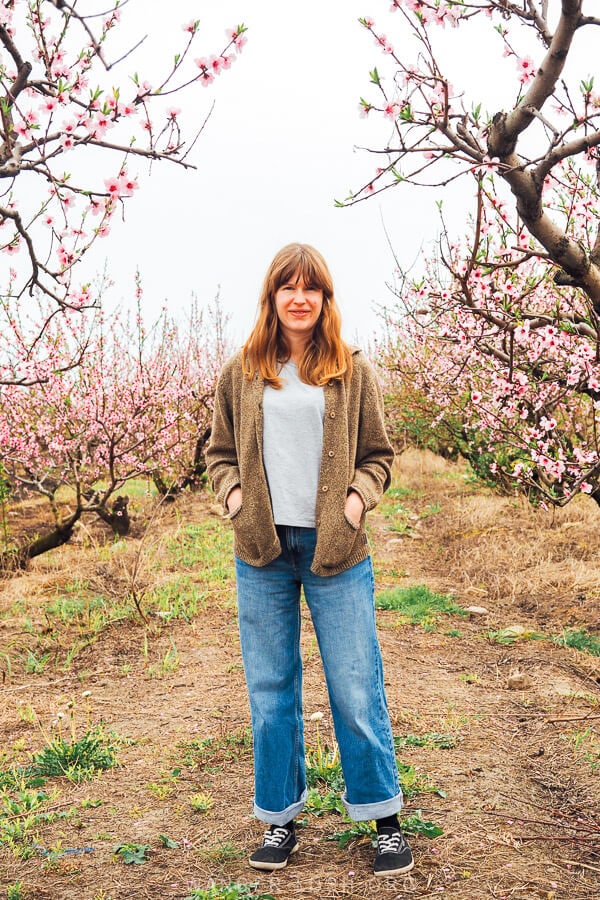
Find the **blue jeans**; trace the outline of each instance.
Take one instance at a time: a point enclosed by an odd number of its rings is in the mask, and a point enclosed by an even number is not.
[[[254,812],[258,819],[273,825],[283,825],[300,813],[306,799],[305,755],[302,707],[302,664],[300,652],[300,593],[301,585],[310,611],[322,659],[345,784],[342,800],[350,817],[355,820],[377,819],[398,812],[403,804],[383,681],[382,659],[375,626],[373,566],[370,557],[337,575],[322,577],[310,572],[316,541],[315,529],[285,526],[277,526],[283,554],[265,567],[253,567],[235,558],[241,647],[251,710],[254,747],[255,790]]]

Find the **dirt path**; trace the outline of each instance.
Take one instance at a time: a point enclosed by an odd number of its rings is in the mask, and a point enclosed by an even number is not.
[[[119,766],[78,784],[51,778],[44,789],[59,791],[50,804],[57,811],[78,805],[76,817],[37,826],[37,851],[27,860],[0,846],[0,885],[5,889],[21,880],[24,900],[124,900],[128,898],[183,898],[211,884],[250,883],[279,900],[298,898],[394,898],[439,895],[455,898],[563,898],[569,900],[600,897],[600,659],[551,641],[567,627],[597,629],[600,586],[599,515],[590,503],[554,515],[531,511],[519,500],[494,497],[471,484],[460,469],[423,455],[405,458],[397,491],[370,520],[378,586],[421,584],[454,596],[460,606],[485,606],[487,614],[441,617],[424,624],[407,624],[396,611],[377,611],[394,734],[405,739],[399,758],[430,788],[407,798],[406,816],[417,812],[443,829],[442,837],[413,836],[416,870],[401,879],[382,881],[370,875],[372,848],[358,839],[342,850],[328,837],[346,827],[335,814],[307,815],[300,830],[301,851],[279,875],[262,875],[247,868],[246,853],[260,838],[262,826],[250,817],[252,785],[247,706],[237,635],[231,573],[224,558],[224,574],[207,584],[199,567],[165,560],[164,535],[181,533],[182,521],[210,521],[212,530],[224,528],[201,498],[189,500],[162,521],[162,544],[150,548],[147,581],[180,577],[182,565],[203,595],[195,616],[150,629],[128,618],[104,628],[65,665],[48,664],[38,673],[27,672],[21,662],[25,646],[38,654],[44,626],[43,604],[77,571],[88,587],[111,584],[116,598],[125,584],[116,554],[93,547],[67,547],[39,562],[30,572],[4,583],[1,599],[4,671],[0,732],[4,769],[41,748],[58,711],[67,735],[71,715],[77,732],[96,722],[129,740],[119,748]],[[310,621],[304,614],[305,713],[324,712],[319,738],[332,740],[325,691]],[[126,865],[111,852],[120,842],[151,846],[145,865]],[[499,632],[517,624],[525,636],[511,643],[498,643]],[[207,811],[193,811],[189,798],[200,793],[209,799]],[[307,721],[307,741],[315,746],[317,724]],[[177,849],[163,846],[161,834],[178,843]],[[57,661],[72,643],[63,638]]]

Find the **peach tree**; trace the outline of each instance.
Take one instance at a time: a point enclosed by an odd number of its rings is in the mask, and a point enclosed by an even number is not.
[[[417,276],[399,272],[396,306],[388,312],[387,366],[395,376],[411,380],[430,404],[431,424],[447,423],[464,453],[492,480],[528,491],[531,497],[546,503],[563,504],[582,491],[600,500],[600,462],[598,436],[600,421],[600,239],[598,229],[598,146],[600,142],[600,97],[586,68],[594,61],[586,39],[600,24],[594,4],[586,0],[392,0],[397,30],[392,40],[369,17],[361,20],[384,54],[385,62],[370,73],[374,96],[361,99],[361,112],[389,121],[390,135],[387,146],[375,148],[379,164],[371,180],[343,202],[355,203],[395,186],[398,191],[409,184],[440,191],[462,178],[461,209],[471,206],[466,237],[453,235],[444,214],[439,242]],[[489,54],[475,72],[468,70],[469,48],[484,42]]]

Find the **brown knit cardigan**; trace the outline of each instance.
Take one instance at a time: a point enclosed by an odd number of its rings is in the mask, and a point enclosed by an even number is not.
[[[353,349],[353,371],[349,381],[333,380],[324,386],[325,404],[323,447],[316,506],[317,541],[312,567],[313,573],[324,576],[334,575],[365,559],[369,553],[365,524],[365,513],[375,507],[390,482],[390,471],[394,454],[384,427],[382,392],[373,368],[360,349]],[[217,497],[227,512],[226,499],[233,487],[242,486],[242,506],[230,516],[234,530],[234,553],[243,561],[254,566],[264,566],[281,554],[281,548],[274,523],[262,452],[264,380],[257,374],[251,382],[243,375],[240,351],[224,364],[217,386],[211,439],[206,453],[207,471]],[[357,491],[365,503],[365,511],[358,526],[348,520],[343,511],[349,490]]]

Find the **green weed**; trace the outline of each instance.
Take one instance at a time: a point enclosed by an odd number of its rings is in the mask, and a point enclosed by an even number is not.
[[[309,788],[304,808],[308,813],[318,817],[330,813],[336,813],[346,818],[346,812],[340,797],[338,790],[330,790],[324,795],[319,792],[318,788]]]
[[[143,865],[147,860],[147,854],[150,849],[150,845],[145,845],[129,843],[124,843],[114,847],[113,854],[121,859],[124,864],[128,864]]]
[[[238,847],[232,841],[225,841],[223,842],[218,842],[213,846],[208,848],[202,852],[202,856],[214,863],[227,863],[241,858],[246,856],[246,851]]]
[[[373,847],[377,847],[377,834],[375,822],[355,822],[350,828],[332,835],[327,839],[336,841],[340,849],[344,848],[351,842],[357,840],[368,840]],[[404,833],[409,835],[420,834],[430,838],[434,838],[443,835],[443,830],[432,822],[423,820],[420,811],[400,821],[400,826]]]
[[[170,640],[171,645],[166,651],[164,655],[159,662],[150,665],[148,671],[150,677],[161,678],[175,671],[179,668],[180,660],[179,653],[171,635]]]
[[[159,834],[159,839],[164,847],[168,849],[178,849],[180,845],[179,842],[173,840],[164,834]]]
[[[212,808],[214,804],[214,799],[209,793],[197,792],[189,797],[188,801],[194,812],[206,812]]]
[[[265,893],[256,894],[254,891],[259,883],[248,884],[236,883],[231,883],[227,885],[220,885],[214,884],[205,889],[201,888],[193,889],[191,893],[186,896],[185,900],[275,900],[273,895]]]
[[[414,766],[397,761],[400,783],[403,795],[407,798],[411,798],[418,794],[426,792],[434,792],[443,795],[443,792],[439,791],[431,781],[427,775],[419,773]]]
[[[419,514],[419,518],[425,519],[440,512],[442,508],[440,502],[435,502],[437,503],[430,504],[422,509]]]
[[[233,581],[232,531],[216,520],[208,520],[200,524],[186,524],[166,546],[177,569],[193,568],[198,571],[204,582],[213,587],[224,587]]]
[[[600,742],[593,726],[589,726],[585,731],[574,734],[571,739],[577,755],[584,759],[590,765],[592,772],[596,773],[600,772]]]
[[[78,815],[76,807],[72,807],[68,810],[59,811],[45,808],[48,802],[53,803],[57,794],[48,795],[45,791],[28,789],[26,781],[16,782],[10,791],[5,787],[0,793],[0,845],[10,849],[18,858],[27,859],[36,853],[35,847],[39,842],[39,827],[61,820],[68,820]]]
[[[421,811],[417,810],[414,814],[401,820],[401,827],[404,832],[409,835],[421,834],[431,839],[443,835],[443,829],[430,821],[424,821],[421,815]]]
[[[354,823],[348,828],[342,831],[337,832],[332,835],[327,837],[327,840],[332,840],[336,841],[339,848],[344,849],[351,841],[368,839],[374,848],[377,846],[377,834],[374,822],[370,821],[368,822],[360,822]]]
[[[553,641],[560,646],[570,647],[594,656],[600,656],[600,636],[595,636],[590,634],[583,628],[578,630],[565,630],[562,635],[554,637]]]
[[[469,614],[453,600],[452,596],[434,593],[427,585],[414,585],[407,587],[397,587],[381,592],[376,596],[375,605],[377,609],[398,611],[401,615],[401,622],[429,626],[434,626],[439,620],[442,615],[459,615],[465,617]]]
[[[395,485],[387,490],[384,496],[386,500],[389,499],[397,500],[417,496],[417,495],[414,489],[410,487]]]
[[[15,882],[15,883],[7,887],[7,900],[24,900],[25,896],[23,891],[23,887],[22,882]]]
[[[306,781],[308,787],[315,787],[320,784],[330,788],[335,791],[342,791],[344,787],[344,781],[339,754],[339,749],[336,743],[332,749],[318,742],[316,748],[307,747],[306,758]]]
[[[228,761],[249,753],[252,748],[252,734],[250,728],[244,728],[218,738],[195,739],[181,742],[176,746],[184,751],[183,765],[189,766],[204,765],[209,762]]]
[[[494,643],[510,645],[520,640],[544,640],[545,638],[543,634],[533,631],[522,626],[515,625],[496,631],[491,631],[485,632],[484,637],[489,641]]]
[[[38,674],[42,672],[51,656],[50,652],[43,654],[38,658],[29,648],[26,653],[22,658],[23,658],[24,671],[32,674]]]
[[[449,749],[456,746],[456,739],[450,734],[442,734],[435,732],[430,732],[420,736],[412,734],[407,734],[403,736],[394,737],[394,743],[396,750],[403,749],[409,747],[434,747],[442,749]]]
[[[76,628],[81,632],[96,634],[111,622],[124,620],[133,616],[131,605],[128,601],[117,602],[114,598],[108,598],[102,594],[91,591],[88,583],[84,581],[77,581],[62,587],[63,592],[46,604],[44,611],[46,618],[51,625],[55,622]]]
[[[144,594],[144,604],[150,610],[154,610],[158,616],[167,622],[177,619],[189,621],[196,615],[199,609],[205,608],[207,594],[196,586],[190,576],[182,576],[170,582],[155,587]]]
[[[28,724],[33,724],[37,720],[37,716],[31,704],[27,703],[20,702],[17,709],[18,715],[20,719],[24,722]]]
[[[107,734],[98,726],[92,729],[88,729],[80,739],[65,740],[61,735],[51,738],[41,751],[34,755],[31,765],[27,769],[27,774],[48,777],[66,777],[69,781],[78,782],[89,779],[98,771],[109,769],[117,765],[117,744],[115,737]]]

